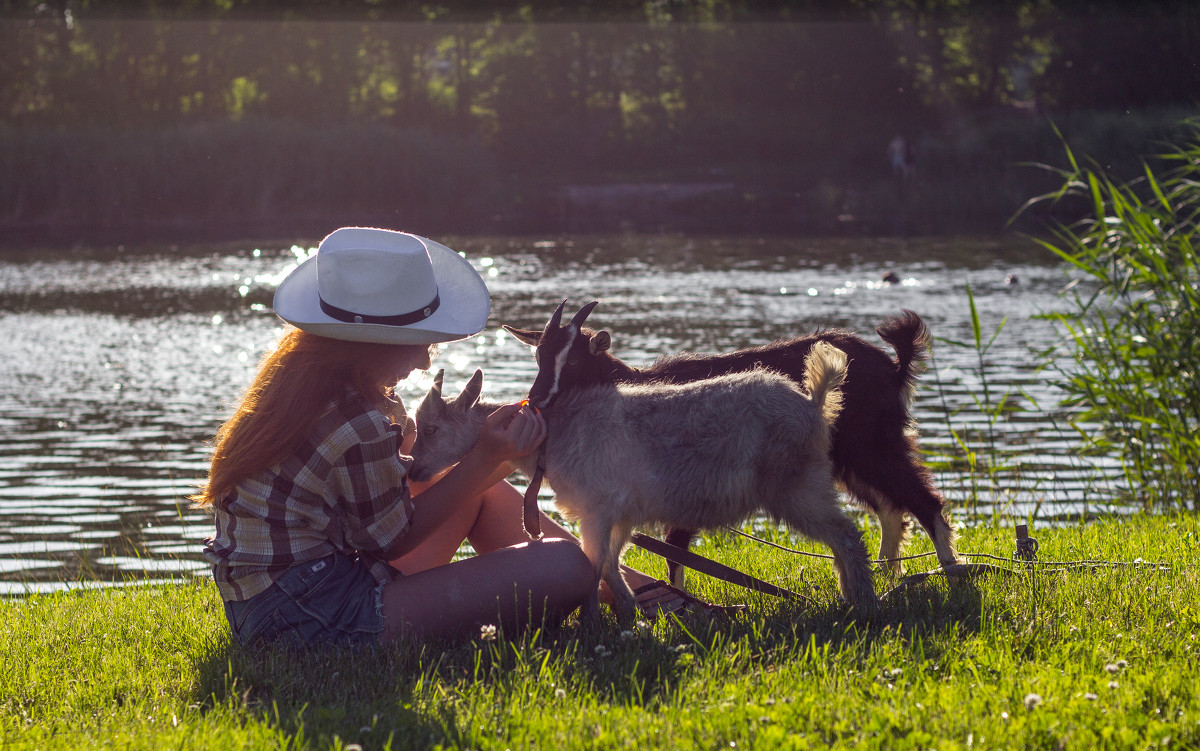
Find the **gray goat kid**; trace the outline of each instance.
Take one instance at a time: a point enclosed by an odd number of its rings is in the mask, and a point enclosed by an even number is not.
[[[868,557],[861,533],[839,504],[829,457],[829,426],[840,406],[838,387],[845,375],[846,357],[832,346],[814,347],[806,370],[811,399],[791,380],[764,368],[686,384],[611,385],[580,388],[561,393],[545,414],[549,431],[545,449],[545,475],[565,516],[579,521],[584,550],[614,595],[618,617],[627,624],[637,612],[634,595],[620,573],[620,557],[635,527],[657,525],[709,529],[738,524],[756,512],[764,512],[832,548],[840,591],[846,602],[869,608],[876,601]],[[479,402],[483,374],[477,371],[461,395],[451,401],[441,398],[441,376],[416,411],[418,430],[411,476],[424,481],[462,457],[475,442],[484,419],[496,406]],[[536,459],[533,455],[517,463],[517,468],[531,477]],[[598,598],[594,595],[585,607],[585,617],[598,616]]]

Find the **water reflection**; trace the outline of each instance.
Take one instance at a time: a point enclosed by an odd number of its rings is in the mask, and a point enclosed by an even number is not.
[[[0,530],[0,594],[61,587],[68,581],[184,576],[205,572],[198,545],[209,529],[207,516],[189,508],[186,498],[208,467],[207,442],[251,378],[256,362],[283,329],[268,307],[274,286],[306,253],[307,243],[274,248],[218,247],[18,253],[0,260]],[[903,306],[917,310],[942,340],[970,339],[966,286],[970,281],[985,331],[1011,320],[987,359],[993,394],[1009,392],[1014,409],[993,426],[975,405],[982,391],[973,351],[940,343],[915,405],[928,452],[955,456],[956,436],[967,438],[983,459],[1004,458],[985,484],[948,472],[938,479],[957,509],[981,498],[980,510],[1046,519],[1093,510],[1112,495],[1109,480],[1120,468],[1111,458],[1075,456],[1074,431],[1051,409],[1059,396],[1029,353],[1054,344],[1054,330],[1031,316],[1055,309],[1068,276],[1029,248],[977,241],[897,241],[691,238],[622,236],[561,239],[472,238],[450,243],[473,259],[494,294],[490,329],[469,340],[445,345],[436,366],[447,368],[447,389],[460,387],[477,366],[486,370],[486,392],[496,399],[519,399],[533,378],[534,364],[526,348],[498,329],[500,323],[539,328],[560,299],[602,301],[589,322],[612,331],[615,354],[634,364],[647,364],[665,351],[719,351],[833,325],[853,329],[875,342],[874,327]],[[422,372],[399,386],[406,401],[420,398],[432,380]],[[882,281],[886,271],[894,271],[900,283]]]

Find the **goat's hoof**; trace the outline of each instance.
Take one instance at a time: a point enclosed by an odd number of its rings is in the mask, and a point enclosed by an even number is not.
[[[598,593],[586,599],[580,608],[580,623],[586,625],[598,625],[601,621],[601,617]]]

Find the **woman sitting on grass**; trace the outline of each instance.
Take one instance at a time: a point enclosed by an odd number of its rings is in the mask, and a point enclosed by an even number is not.
[[[533,452],[545,437],[545,423],[534,411],[511,404],[494,412],[477,445],[462,462],[428,487],[410,486],[402,451],[412,444],[413,426],[391,389],[414,370],[430,368],[433,344],[467,337],[483,329],[491,306],[485,285],[467,261],[447,247],[412,235],[376,229],[344,228],[324,238],[316,254],[283,280],[275,296],[275,311],[294,326],[265,359],[235,414],[218,432],[209,481],[196,500],[214,512],[216,531],[205,545],[235,638],[245,644],[287,637],[306,643],[387,643],[404,634],[417,638],[454,634],[482,624],[501,624],[507,629],[561,620],[587,597],[595,578],[590,564],[570,535],[545,518],[548,539],[531,544],[521,528],[521,496],[505,482],[508,460]],[[481,555],[451,563],[465,538]]]
[[[295,326],[266,357],[234,416],[219,429],[208,483],[195,500],[213,511],[217,531],[204,543],[235,639],[244,644],[288,638],[309,644],[388,643],[401,636],[419,639],[467,633],[487,623],[512,629],[561,621],[587,597],[596,581],[594,569],[572,536],[543,514],[543,540],[530,543],[522,524],[522,495],[504,480],[511,470],[507,461],[533,452],[546,437],[545,422],[533,409],[508,404],[491,415],[475,448],[457,465],[432,483],[410,483],[405,473],[416,427],[392,392],[394,385],[415,370],[430,368],[434,343],[465,338],[484,329],[491,306],[484,281],[461,255],[431,240],[388,230],[343,227],[322,240],[317,253],[282,281],[273,300],[277,315]],[[644,611],[703,609],[707,606],[664,583],[627,568],[630,583],[641,588]],[[465,539],[480,555],[451,562]]]

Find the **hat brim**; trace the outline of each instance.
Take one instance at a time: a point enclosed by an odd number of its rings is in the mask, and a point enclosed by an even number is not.
[[[366,323],[347,323],[328,316],[320,309],[315,256],[308,259],[290,273],[277,287],[273,301],[274,310],[279,317],[301,329],[313,334],[341,340],[390,344],[429,344],[463,339],[477,333],[486,327],[490,309],[490,295],[483,280],[467,260],[455,251],[434,241],[413,235],[425,245],[430,257],[441,303],[432,315],[418,322],[403,326]]]

